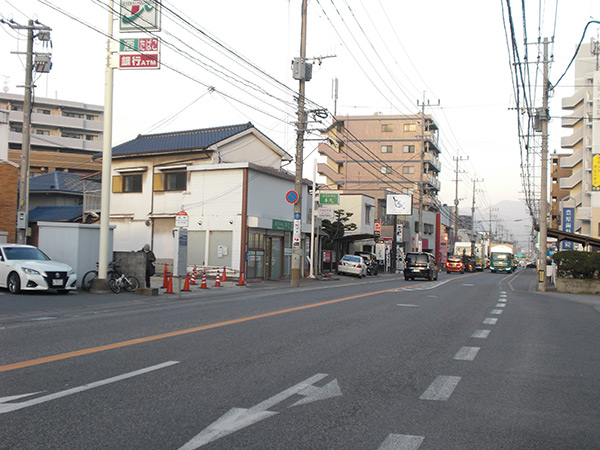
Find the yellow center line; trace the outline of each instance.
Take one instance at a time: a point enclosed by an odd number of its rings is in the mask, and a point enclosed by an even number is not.
[[[226,321],[150,336],[118,342],[110,344],[78,350],[74,351],[25,361],[0,366],[0,373],[62,360],[135,345],[203,331],[251,321],[289,313],[328,305],[364,297],[376,295],[391,292],[422,285],[427,283],[413,285],[395,288],[355,295],[322,302],[254,315]]]

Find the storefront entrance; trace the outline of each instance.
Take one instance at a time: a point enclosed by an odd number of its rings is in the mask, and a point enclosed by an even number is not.
[[[265,242],[265,279],[270,280],[278,280],[282,279],[283,245],[283,237],[273,237],[267,236]]]

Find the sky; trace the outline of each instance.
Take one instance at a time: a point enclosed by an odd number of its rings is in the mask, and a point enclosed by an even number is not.
[[[386,0],[309,0],[307,19],[307,58],[314,58],[313,77],[306,85],[307,109],[337,111],[337,115],[412,114],[420,112],[422,103],[439,125],[442,170],[440,201],[454,205],[456,158],[460,158],[459,177],[460,214],[470,214],[475,178],[477,220],[489,221],[490,208],[504,201],[520,201],[524,196],[521,175],[521,153],[517,125],[518,120],[509,54],[507,1],[463,0],[455,3],[446,0],[412,1]],[[114,70],[114,93],[113,146],[143,134],[203,128],[250,122],[290,154],[294,156],[297,82],[292,78],[291,60],[300,55],[301,0],[234,0],[206,1],[164,0],[161,21],[161,70]],[[52,48],[37,44],[34,51],[52,53],[53,67],[49,74],[37,75],[35,95],[100,105],[104,104],[106,47],[110,0],[0,0],[0,17],[25,25],[30,18],[51,27]],[[600,2],[596,0],[529,1],[524,15],[519,2],[510,2],[518,50],[523,58],[527,47],[537,107],[541,105],[541,76],[535,77],[539,37],[551,39],[550,83],[555,82],[565,72],[589,20],[600,20]],[[10,93],[23,93],[24,58],[11,52],[26,51],[25,34],[0,24],[0,82]],[[574,93],[572,68],[555,88],[550,103],[550,152],[560,149],[560,137],[571,132],[560,128],[561,99]],[[331,122],[312,114],[304,150],[304,177],[311,178],[320,130]],[[504,223],[518,240],[529,234],[526,221],[516,224]],[[334,104],[331,87],[334,77],[339,81],[339,97]],[[589,27],[584,42],[598,36],[598,24]],[[115,25],[115,37],[132,37],[119,32]]]

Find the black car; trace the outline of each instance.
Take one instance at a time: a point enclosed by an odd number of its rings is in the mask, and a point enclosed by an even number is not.
[[[370,275],[378,275],[378,264],[376,254],[368,252],[362,251],[358,251],[353,254],[362,257],[365,261],[367,265],[367,273]]]
[[[433,254],[424,252],[408,252],[405,257],[405,263],[404,274],[405,280],[411,280],[418,277],[425,278],[429,280],[437,280],[438,272],[437,265]]]

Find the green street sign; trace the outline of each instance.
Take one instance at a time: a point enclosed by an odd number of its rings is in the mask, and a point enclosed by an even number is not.
[[[291,221],[287,221],[275,219],[272,219],[272,229],[274,230],[293,231],[293,222]]]
[[[340,203],[340,194],[338,193],[320,193],[319,196],[319,200],[320,204],[325,205],[339,205]]]

